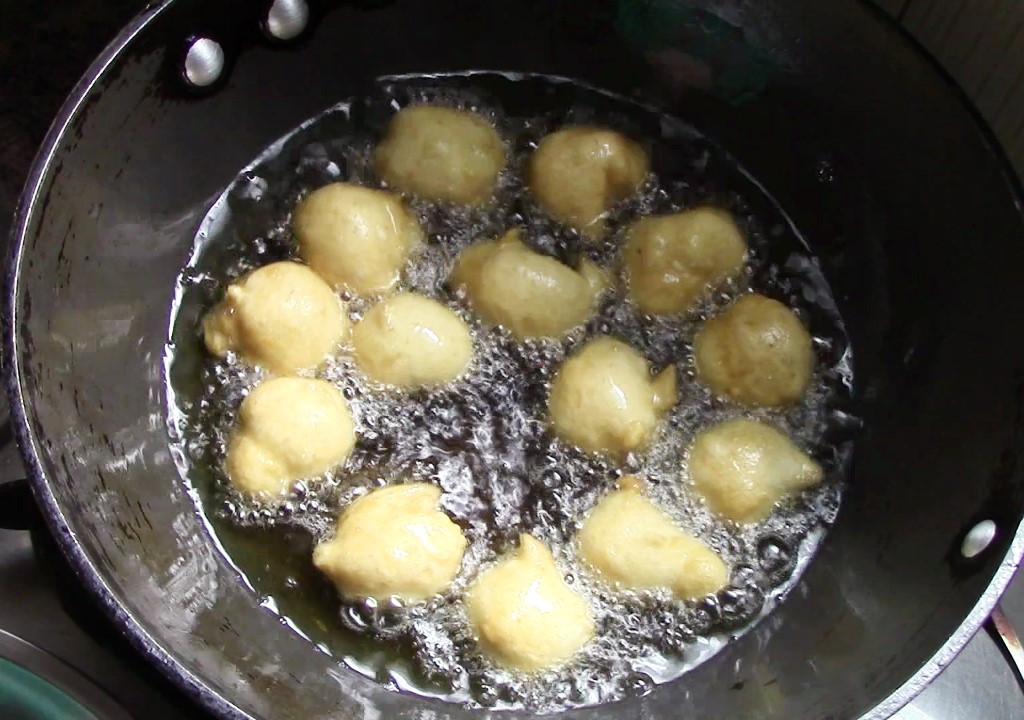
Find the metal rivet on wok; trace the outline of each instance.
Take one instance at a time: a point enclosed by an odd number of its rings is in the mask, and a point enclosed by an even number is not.
[[[995,523],[991,520],[984,520],[975,525],[965,536],[961,546],[961,553],[966,559],[971,559],[977,556],[989,547],[994,540],[997,534],[997,528]]]
[[[274,0],[267,17],[266,28],[268,33],[279,40],[290,40],[301,34],[308,24],[309,16],[309,8],[306,0]]]
[[[184,75],[188,82],[195,87],[206,87],[216,82],[223,71],[225,63],[225,56],[222,47],[214,40],[207,38],[198,38],[192,42],[186,54],[184,65]]]

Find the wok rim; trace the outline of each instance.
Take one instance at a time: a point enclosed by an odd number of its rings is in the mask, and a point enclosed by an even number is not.
[[[55,152],[72,122],[84,108],[95,86],[130,43],[176,1],[157,0],[133,18],[89,66],[63,104],[37,152],[17,204],[10,235],[4,276],[2,346],[3,381],[9,400],[12,426],[34,495],[50,531],[77,577],[134,648],[148,659],[188,697],[204,709],[225,720],[260,720],[225,698],[165,649],[155,637],[133,617],[118,595],[107,584],[79,542],[51,488],[39,457],[43,454],[29,421],[22,383],[22,370],[17,351],[19,318],[17,301],[20,289],[20,271],[29,228],[42,199],[42,190],[51,169]],[[911,677],[857,720],[886,720],[920,694],[960,652],[989,618],[1013,577],[1024,556],[1024,517],[1020,518],[1004,557],[980,597],[945,643]],[[951,74],[899,21],[868,0],[857,0],[867,13],[872,14],[901,39],[908,50],[923,58],[970,115],[984,145],[998,166],[1024,225],[1024,185],[991,127]]]
[[[175,0],[158,0],[145,8],[127,24],[90,65],[68,96],[50,127],[35,157],[18,203],[10,233],[4,280],[3,309],[3,381],[8,396],[12,426],[34,495],[47,526],[79,581],[135,649],[150,661],[190,699],[207,711],[226,720],[259,720],[227,700],[163,647],[154,636],[133,617],[120,598],[104,580],[77,539],[60,504],[52,492],[40,459],[41,451],[35,434],[29,423],[22,385],[22,371],[17,352],[18,307],[16,302],[20,288],[20,269],[29,228],[42,198],[41,192],[54,158],[55,152],[71,123],[84,108],[94,88],[129,44],[147,28],[149,24],[172,5]]]

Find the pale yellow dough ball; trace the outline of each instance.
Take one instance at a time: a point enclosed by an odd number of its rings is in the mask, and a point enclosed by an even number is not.
[[[265,381],[251,391],[240,406],[237,425],[229,440],[226,463],[229,480],[240,491],[249,495],[278,496],[287,493],[296,480],[316,477],[344,463],[353,450],[356,440],[353,421],[343,394],[325,380],[283,377]]]
[[[562,129],[544,137],[530,158],[527,170],[528,186],[540,205],[556,219],[591,237],[599,237],[605,233],[605,213],[618,203],[635,194],[649,172],[649,158],[641,145],[620,133],[596,127],[576,126]]]
[[[352,184],[339,182],[328,185],[315,191],[298,204],[293,214],[292,223],[301,256],[317,274],[334,287],[361,295],[373,295],[387,293],[395,287],[408,260],[423,245],[423,232],[415,216],[407,210],[397,195]]]
[[[500,665],[525,672],[540,671],[565,664],[592,639],[595,631],[594,619],[586,600],[566,584],[548,548],[530,535],[523,534],[517,551],[483,573],[469,589],[465,600],[468,617],[476,632],[484,652]]]
[[[697,435],[689,454],[689,474],[695,490],[703,496],[711,509],[724,518],[743,523],[755,522],[766,517],[781,498],[822,482],[823,473],[821,466],[795,446],[787,436],[770,425],[749,419],[736,419],[719,424]]]
[[[440,385],[455,379],[466,369],[473,355],[473,342],[467,325],[456,313],[438,302],[417,293],[400,293],[373,306],[356,326],[353,333],[354,356],[359,368],[371,378],[382,383],[408,388],[418,388]]]
[[[574,270],[552,257],[533,251],[522,242],[520,229],[512,229],[499,239],[474,243],[461,253],[451,276],[452,286],[464,290],[472,307],[488,322],[506,327],[519,339],[540,338],[560,338],[587,321],[594,314],[600,295],[608,288],[608,282],[602,270],[588,258],[583,260],[579,271]]]
[[[306,266],[287,261],[270,264],[249,273],[228,287],[224,299],[208,312],[203,321],[203,336],[206,347],[214,356],[223,357],[230,351],[237,353],[245,362],[259,365],[276,374],[289,374],[319,366],[349,334],[350,326],[344,307],[328,285]]]
[[[599,336],[587,342],[583,348],[565,362],[552,383],[549,401],[549,414],[553,430],[558,437],[587,451],[608,453],[620,457],[647,446],[662,414],[674,405],[677,395],[675,366],[670,366],[652,380],[647,360],[625,342],[605,336]]]
[[[679,599],[695,599],[722,589],[728,580],[728,567],[718,555],[698,540],[681,531],[668,515],[642,495],[642,485],[636,477],[628,476],[620,482],[620,488],[603,498],[586,519],[578,536],[581,553],[584,560],[603,580],[627,589],[637,590],[670,589]]]
[[[713,208],[702,207],[677,213],[642,218],[629,229],[624,253],[625,271],[630,297],[643,312],[658,315],[677,314],[688,311],[700,297],[741,272],[748,247],[742,233],[728,212]]]
[[[391,186],[401,191],[414,194],[426,199],[464,204],[482,204],[492,197],[500,174],[506,163],[505,149],[499,134],[491,123],[474,112],[437,106],[421,105],[406,108],[397,113],[390,123],[385,137],[378,146],[375,155],[377,173]]]
[[[720,314],[710,319],[696,337],[694,349],[697,376],[715,392],[749,406],[780,406],[794,403],[803,396],[811,380],[814,360],[811,337],[795,314],[782,303],[757,294],[749,294],[741,297]]]
[[[421,601],[444,592],[458,574],[467,543],[462,531],[439,507],[441,489],[426,483],[410,483],[377,489],[353,502],[340,515],[333,538],[318,545],[313,554],[313,564],[331,580],[342,597],[352,600],[372,598],[381,601],[394,596],[406,601]]]

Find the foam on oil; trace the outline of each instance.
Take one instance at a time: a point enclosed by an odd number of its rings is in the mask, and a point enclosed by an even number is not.
[[[805,244],[774,202],[726,153],[685,123],[601,91],[557,78],[486,73],[384,78],[371,96],[337,105],[276,143],[237,178],[205,219],[178,287],[166,360],[170,429],[183,475],[226,552],[267,606],[326,653],[393,688],[485,707],[523,707],[543,713],[641,694],[702,662],[771,609],[794,583],[838,510],[840,485],[851,450],[845,431],[852,421],[841,408],[852,386],[852,363],[846,339],[827,284]],[[298,484],[293,494],[275,506],[258,505],[232,492],[222,472],[226,441],[242,398],[263,376],[233,359],[214,361],[202,349],[198,321],[231,281],[255,267],[296,255],[288,221],[295,202],[316,187],[341,180],[381,187],[372,169],[372,142],[399,108],[421,101],[474,109],[493,120],[507,139],[510,161],[490,207],[472,209],[410,201],[429,235],[428,249],[408,267],[402,284],[452,306],[472,327],[477,353],[467,374],[449,387],[410,394],[376,386],[361,375],[344,349],[318,373],[342,389],[352,408],[359,442],[347,465],[324,478]],[[563,341],[516,342],[507,332],[482,325],[444,282],[458,251],[474,240],[498,236],[512,226],[524,227],[533,246],[573,265],[584,252],[606,267],[616,267],[623,226],[642,215],[709,202],[730,209],[747,235],[751,255],[743,276],[683,318],[645,318],[616,290],[589,324]],[[357,496],[396,479],[433,482],[444,490],[442,504],[470,540],[461,573],[448,593],[424,605],[343,603],[310,563],[312,545],[330,535],[338,512]],[[458,597],[479,571],[512,547],[522,531],[548,542],[568,581],[589,599],[597,620],[597,637],[570,667],[530,678],[496,668],[480,656]],[[544,428],[548,382],[566,356],[597,332],[622,336],[659,368],[675,363],[680,374],[680,397],[651,448],[616,465],[554,441]],[[583,570],[573,539],[585,515],[625,471],[644,476],[653,499],[684,528],[719,552],[732,569],[728,588],[697,603],[683,603],[666,594],[637,595],[609,590]],[[812,329],[818,360],[813,385],[802,402],[790,409],[747,411],[713,397],[693,379],[691,343],[704,318],[752,288],[788,302]],[[522,185],[522,163],[543,135],[567,123],[591,123],[621,129],[646,143],[655,171],[638,196],[611,212],[609,236],[594,248],[544,216]],[[686,485],[686,450],[697,432],[738,414],[769,419],[826,466],[828,479],[753,526],[734,526],[714,517]],[[353,321],[368,308],[364,301],[347,297]]]

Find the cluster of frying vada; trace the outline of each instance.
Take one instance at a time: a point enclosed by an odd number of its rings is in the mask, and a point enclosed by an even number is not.
[[[343,343],[349,343],[357,366],[370,380],[408,390],[443,385],[465,373],[475,350],[466,323],[448,307],[421,294],[397,291],[404,267],[424,244],[424,231],[397,193],[336,182],[311,193],[294,210],[292,224],[302,263],[286,261],[260,268],[235,281],[202,322],[206,347],[216,357],[230,353],[270,374],[243,402],[228,446],[226,471],[233,486],[252,497],[279,498],[301,479],[315,478],[343,465],[357,443],[354,424],[344,396],[327,381],[309,378]],[[340,512],[332,538],[317,546],[312,560],[346,599],[424,601],[446,591],[459,573],[468,540],[440,506],[442,491],[429,483],[405,482],[370,491]],[[465,610],[484,652],[499,664],[531,673],[568,662],[595,634],[595,621],[587,598],[567,584],[549,547],[525,533],[517,546],[476,577],[464,595]],[[675,366],[654,373],[644,355],[619,339],[598,335],[565,361],[550,386],[549,421],[554,435],[583,450],[619,459],[649,446],[665,413],[678,401]],[[477,240],[459,255],[450,282],[485,322],[505,327],[516,339],[561,338],[591,319],[611,281],[608,272],[586,258],[575,269],[530,248],[517,228],[499,238]],[[727,583],[729,570],[722,558],[684,530],[646,494],[643,479],[628,475],[590,511],[577,534],[579,556],[596,579],[626,591],[668,590],[682,600],[717,592]],[[807,388],[813,364],[809,334],[788,307],[760,295],[745,295],[707,322],[694,343],[697,378],[715,392],[745,406],[783,406],[797,401]],[[506,164],[505,144],[492,124],[473,112],[420,105],[397,113],[375,153],[375,169],[390,189],[434,201],[472,205],[490,200]],[[644,314],[685,314],[707,293],[741,271],[748,251],[743,233],[727,212],[705,207],[640,219],[626,230],[622,272],[629,298]],[[568,127],[544,137],[528,162],[527,183],[539,207],[589,240],[606,234],[605,217],[614,205],[636,193],[650,170],[645,149],[620,133],[595,127]],[[760,520],[783,497],[821,480],[821,469],[783,434],[767,424],[740,418],[699,433],[688,454],[691,485],[721,517],[740,523]],[[377,300],[352,327],[341,293]]]

